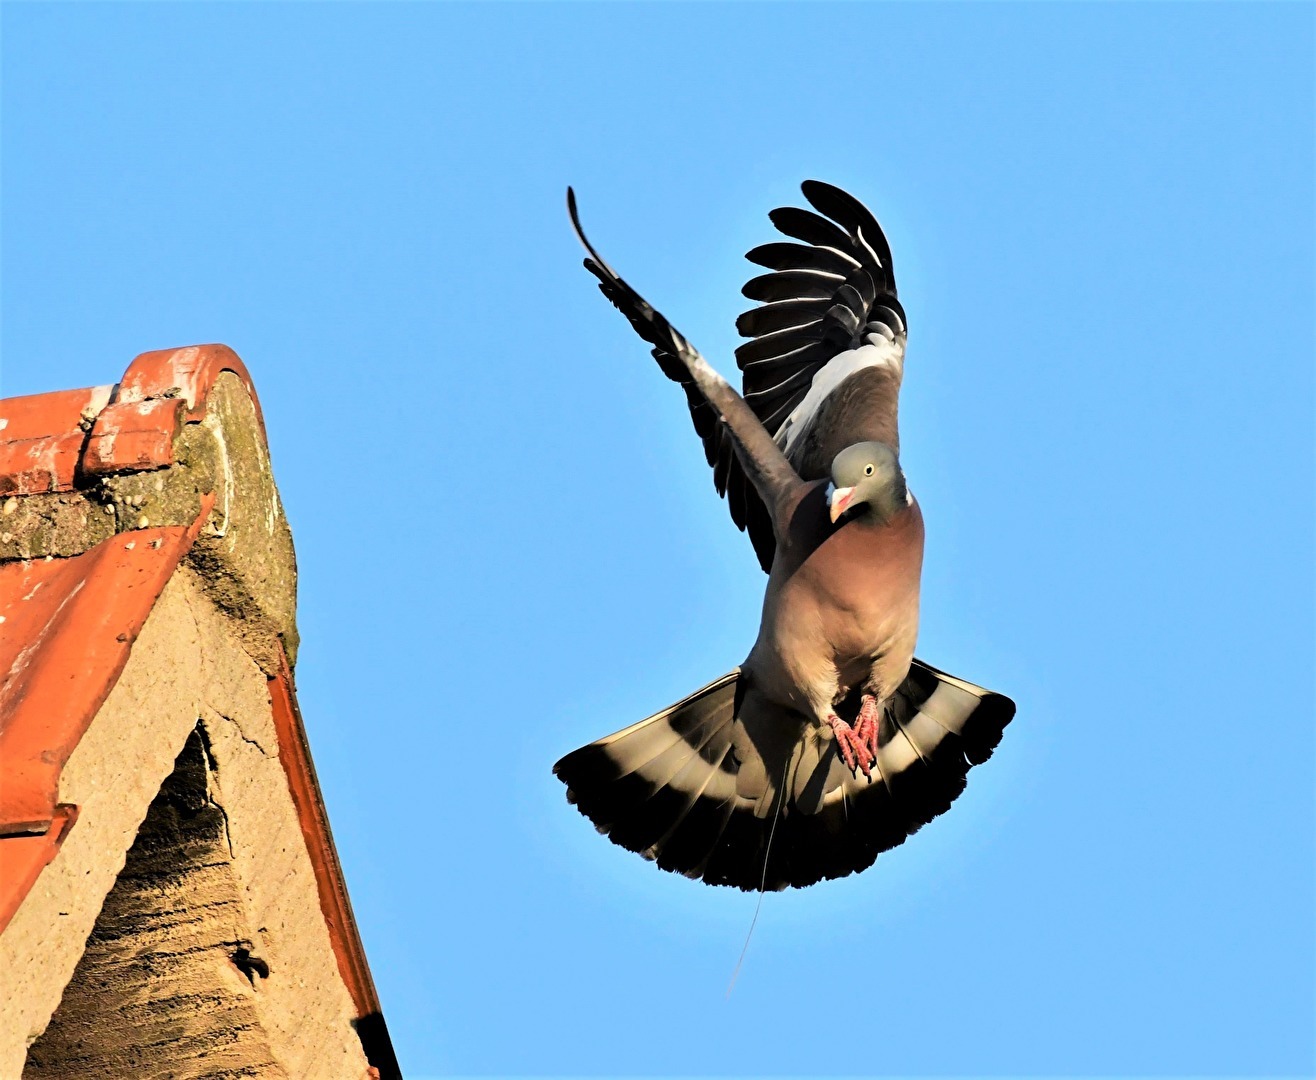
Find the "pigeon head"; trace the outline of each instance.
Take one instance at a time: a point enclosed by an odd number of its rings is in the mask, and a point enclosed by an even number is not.
[[[831,480],[827,492],[831,520],[835,522],[844,515],[883,522],[888,521],[909,503],[905,479],[896,452],[888,445],[878,442],[864,442],[849,446],[836,456],[831,467]]]

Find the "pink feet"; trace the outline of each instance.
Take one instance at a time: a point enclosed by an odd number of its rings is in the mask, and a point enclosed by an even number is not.
[[[865,776],[871,778],[871,767],[874,757],[866,742],[855,729],[832,713],[827,720],[834,733],[839,751],[847,767],[853,772],[857,769],[861,770]]]
[[[877,758],[880,723],[880,708],[877,698],[870,694],[863,694],[856,723],[853,727],[834,714],[829,715],[828,722],[835,736],[839,753],[852,773],[859,769],[871,781],[871,767]]]
[[[863,743],[870,756],[875,760],[878,753],[879,719],[879,707],[877,699],[872,694],[863,694],[861,701],[861,707],[854,730],[857,736]]]

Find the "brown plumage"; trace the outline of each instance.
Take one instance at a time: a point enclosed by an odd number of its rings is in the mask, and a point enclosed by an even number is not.
[[[673,328],[602,260],[583,237],[569,192],[571,215],[601,288],[652,346],[662,370],[685,389],[695,425],[737,522],[747,528],[769,576],[758,638],[742,666],[659,714],[569,754],[554,766],[572,801],[613,841],[690,877],[744,888],[800,886],[860,870],[946,808],[963,789],[968,769],[989,757],[1014,712],[1012,701],[915,661],[924,519],[899,467],[897,409],[906,334],[885,239],[866,209],[837,189],[810,181],[805,196],[834,221],[805,210],[774,211],[774,224],[807,245],[775,244],[751,251],[751,258],[782,272],[752,280],[745,293],[770,302],[740,319],[741,332],[761,335],[739,352],[747,396],[742,399]]]

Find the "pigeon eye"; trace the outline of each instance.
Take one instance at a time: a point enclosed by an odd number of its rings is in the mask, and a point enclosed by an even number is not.
[[[874,472],[874,467],[871,463],[865,466],[864,472],[866,476],[871,476]]]

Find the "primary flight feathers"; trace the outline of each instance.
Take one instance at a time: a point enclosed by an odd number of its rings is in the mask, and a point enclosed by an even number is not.
[[[567,191],[571,221],[590,256],[584,265],[645,341],[665,374],[682,386],[719,493],[727,497],[734,523],[747,531],[769,580],[758,640],[743,665],[665,711],[569,754],[554,766],[577,807],[617,843],[689,877],[746,888],[799,886],[857,871],[946,809],[963,789],[968,768],[989,758],[1015,710],[1011,700],[914,660],[923,541],[922,515],[899,466],[898,401],[907,332],[886,238],[872,214],[850,195],[828,184],[807,180],[801,187],[813,210],[783,207],[770,213],[774,226],[793,240],[755,247],[747,258],[775,272],[751,278],[743,293],[764,303],[739,317],[737,328],[749,341],[736,350],[745,396],[737,394],[676,329],[607,264],[583,235],[573,192]]]

